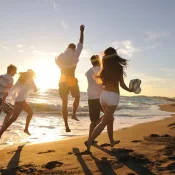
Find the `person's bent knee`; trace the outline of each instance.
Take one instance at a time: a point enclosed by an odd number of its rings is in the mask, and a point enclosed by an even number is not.
[[[75,96],[75,100],[79,100],[80,99],[80,95],[76,95],[78,96]]]
[[[75,98],[74,102],[79,102],[80,98],[80,96],[75,96]]]
[[[29,114],[27,115],[32,117],[33,115],[33,111],[32,111],[28,113]]]
[[[101,122],[106,123],[104,124],[108,124],[114,121],[114,117],[112,116],[106,116],[108,117],[103,117]]]

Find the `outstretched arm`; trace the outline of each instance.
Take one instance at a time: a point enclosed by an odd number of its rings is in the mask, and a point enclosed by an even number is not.
[[[86,26],[82,25],[80,27],[80,38],[79,43],[83,44],[84,40],[84,31],[85,27]]]
[[[129,92],[133,92],[133,90],[128,88],[125,83],[124,80],[123,75],[121,75],[120,78],[120,86],[125,90]]]

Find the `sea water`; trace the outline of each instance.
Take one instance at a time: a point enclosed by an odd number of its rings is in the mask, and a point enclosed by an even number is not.
[[[34,114],[30,124],[29,130],[32,135],[30,136],[26,135],[23,131],[25,126],[26,117],[26,113],[24,112],[20,115],[18,119],[10,126],[9,130],[5,132],[0,140],[0,149],[13,145],[23,143],[37,143],[55,141],[72,137],[76,136],[80,136],[88,134],[90,121],[89,118],[87,98],[87,94],[84,92],[81,93],[80,105],[77,112],[77,116],[80,121],[75,121],[71,119],[73,98],[69,97],[69,102],[68,106],[69,114],[69,125],[72,133],[66,133],[65,131],[64,122],[62,118],[61,111],[61,100],[58,94],[58,91],[53,89],[49,89],[47,90],[41,90],[36,94],[30,94],[28,101],[34,112]],[[116,130],[133,126],[137,124],[142,123],[159,120],[169,117],[171,113],[160,111],[158,105],[168,103],[166,98],[151,97],[141,96],[135,96],[131,97],[121,96],[120,103],[115,113],[115,117],[114,128]],[[5,114],[2,113],[0,117],[0,127],[4,119]]]

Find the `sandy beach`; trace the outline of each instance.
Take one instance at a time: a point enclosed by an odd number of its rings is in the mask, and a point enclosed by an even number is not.
[[[138,174],[142,175],[165,174],[175,174],[175,114],[175,107],[173,103],[168,105],[161,105],[159,109],[166,111],[172,112],[172,117],[159,121],[141,124],[132,127],[119,130],[114,132],[114,137],[121,140],[120,144],[111,149],[111,148],[108,144],[108,138],[106,133],[104,133],[97,139],[99,144],[92,146],[92,155],[87,155],[82,152],[85,150],[84,142],[88,137],[79,137],[71,139],[54,142],[30,145],[23,145],[6,148],[0,151],[0,174],[58,174],[67,175],[71,174],[76,175],[81,175],[85,174],[90,175],[131,175]]]

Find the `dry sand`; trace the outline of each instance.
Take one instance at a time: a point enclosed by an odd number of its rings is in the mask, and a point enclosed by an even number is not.
[[[132,175],[137,174],[144,175],[163,174],[167,175],[171,174],[175,174],[175,115],[170,118],[154,122],[142,124],[129,128],[119,130],[114,132],[114,137],[121,140],[120,144],[116,146],[112,149],[106,144],[106,146],[101,144],[108,143],[108,138],[106,133],[103,133],[98,139],[98,145],[92,147],[92,155],[86,155],[80,152],[85,150],[84,142],[88,137],[82,137],[66,140],[48,143],[44,143],[35,145],[22,145],[9,148],[0,151],[0,174],[7,174],[11,175],[16,174],[41,174],[83,175],[83,174],[90,175]],[[170,111],[175,113],[175,105],[162,105],[160,110]]]

